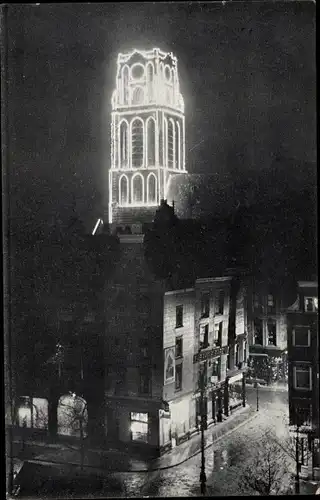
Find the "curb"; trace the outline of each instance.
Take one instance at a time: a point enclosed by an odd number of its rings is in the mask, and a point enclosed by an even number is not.
[[[100,471],[104,473],[104,475],[109,474],[134,473],[147,473],[171,469],[180,465],[186,462],[197,455],[201,453],[201,448],[192,454],[185,458],[179,462],[166,466],[154,468],[150,467],[141,469],[136,469],[115,471],[111,470],[103,469],[102,468],[84,464],[83,467],[85,469],[95,469],[96,471]],[[257,417],[257,413],[252,411],[251,417],[249,412],[248,418],[225,433],[223,433],[211,442],[205,445],[205,450],[213,446],[223,438],[229,435],[233,432],[237,430],[247,423],[251,421]],[[39,463],[45,465],[59,465],[76,467],[80,467],[79,463],[52,461],[41,460],[31,459],[27,462],[35,463]]]

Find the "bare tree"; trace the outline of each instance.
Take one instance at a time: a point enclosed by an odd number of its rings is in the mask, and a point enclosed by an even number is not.
[[[71,396],[73,400],[72,404],[64,403],[60,403],[64,410],[64,426],[72,429],[73,433],[79,434],[80,444],[80,467],[82,472],[84,466],[85,448],[85,439],[87,435],[87,404],[85,400],[81,397],[73,393]]]

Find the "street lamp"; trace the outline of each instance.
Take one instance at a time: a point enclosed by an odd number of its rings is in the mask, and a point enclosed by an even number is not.
[[[204,434],[204,430],[205,425],[204,420],[205,415],[204,412],[205,408],[204,407],[204,401],[205,383],[204,364],[200,371],[200,403],[201,425],[201,463],[200,482],[200,486],[201,494],[205,496],[206,490],[206,484],[205,461],[205,453]]]
[[[256,395],[256,411],[259,411],[259,396],[258,383],[259,382],[255,381]]]

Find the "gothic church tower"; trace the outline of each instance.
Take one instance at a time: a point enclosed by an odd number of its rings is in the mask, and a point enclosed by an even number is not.
[[[161,199],[165,199],[172,176],[186,173],[185,164],[185,132],[184,103],[180,90],[177,63],[177,59],[170,53],[164,53],[157,49],[147,51],[134,51],[127,54],[119,54],[117,64],[116,87],[112,95],[111,148],[111,167],[109,171],[109,224],[123,226],[148,222],[152,222],[157,207]]]

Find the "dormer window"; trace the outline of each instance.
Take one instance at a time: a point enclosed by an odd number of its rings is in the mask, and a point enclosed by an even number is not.
[[[318,298],[316,297],[305,297],[304,302],[304,308],[305,312],[317,312],[318,310]]]

